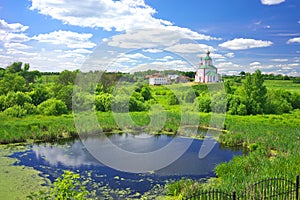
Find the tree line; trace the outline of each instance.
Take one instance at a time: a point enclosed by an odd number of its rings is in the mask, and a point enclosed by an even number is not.
[[[15,117],[22,117],[29,114],[58,115],[70,113],[74,107],[81,110],[94,109],[97,111],[106,112],[115,111],[113,112],[147,111],[155,104],[160,103],[166,104],[171,109],[184,101],[195,111],[206,112],[226,112],[233,115],[278,114],[287,113],[293,110],[300,108],[300,95],[283,90],[273,90],[265,88],[264,81],[267,75],[263,75],[258,69],[254,74],[246,73],[242,74],[242,80],[237,80],[234,78],[224,80],[225,93],[221,91],[210,94],[205,84],[192,85],[193,91],[183,91],[176,95],[170,91],[165,90],[161,90],[156,87],[150,87],[144,77],[145,74],[152,73],[156,73],[156,71],[137,72],[132,74],[117,72],[105,72],[99,71],[82,73],[78,70],[72,71],[65,70],[59,73],[42,73],[36,70],[30,71],[30,66],[28,63],[16,62],[5,68],[0,68],[0,111],[7,115]],[[83,87],[75,83],[76,77],[80,73],[89,78],[99,79],[95,84],[88,80],[82,81],[89,90],[78,93],[73,93],[74,88]],[[167,101],[158,102],[157,96]]]

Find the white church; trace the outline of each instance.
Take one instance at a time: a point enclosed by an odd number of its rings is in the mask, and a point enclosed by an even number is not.
[[[212,64],[212,58],[210,57],[210,53],[209,50],[206,54],[206,56],[204,59],[204,64],[202,58],[198,69],[197,69],[195,77],[195,82],[201,83],[216,82],[217,82],[221,81],[221,77],[218,73],[218,69],[214,66]]]

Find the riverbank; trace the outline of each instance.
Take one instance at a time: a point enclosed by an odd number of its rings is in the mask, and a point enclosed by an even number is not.
[[[296,110],[289,114],[273,115],[239,116],[227,115],[224,125],[225,130],[222,134],[216,134],[215,137],[221,143],[228,146],[238,146],[247,148],[250,152],[245,156],[234,157],[232,161],[218,165],[215,170],[217,177],[212,179],[202,186],[206,189],[216,189],[241,191],[249,183],[262,178],[269,177],[284,176],[292,179],[298,174],[300,174],[300,111]],[[1,122],[0,127],[0,139],[1,143],[22,142],[34,140],[37,141],[54,141],[65,138],[78,137],[74,123],[73,115],[53,116],[28,116],[21,119],[8,117],[0,115]],[[105,113],[97,112],[98,122],[105,133],[112,134],[125,130],[140,131],[146,129],[150,121],[150,118],[147,112],[130,113],[131,118],[136,123],[120,128],[116,123],[112,113]],[[167,112],[168,119],[164,125],[163,130],[154,134],[173,134],[181,135],[179,127],[181,127],[181,117],[180,113],[172,112]],[[209,127],[216,130],[220,133],[216,121],[211,119],[211,114],[203,113],[190,113],[190,118],[199,118],[199,127]],[[0,159],[4,159],[3,163],[7,162],[6,153]],[[15,160],[10,160],[6,166],[10,167]],[[8,179],[1,179],[6,176],[4,172],[0,179],[5,181],[4,185]],[[18,169],[16,173],[22,174],[22,170]],[[125,118],[127,114],[120,114],[120,116]],[[20,184],[12,181],[11,184]]]

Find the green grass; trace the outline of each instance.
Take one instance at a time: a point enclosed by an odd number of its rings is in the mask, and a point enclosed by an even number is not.
[[[239,194],[250,185],[265,178],[276,177],[284,177],[294,181],[296,176],[300,174],[300,110],[296,110],[289,114],[277,115],[236,116],[227,115],[225,124],[227,131],[220,135],[219,141],[226,146],[237,147],[243,148],[248,151],[242,156],[235,156],[230,162],[219,164],[215,169],[218,178],[210,178],[206,184],[199,184],[195,190],[200,189],[216,190],[217,189],[228,192],[235,191]],[[181,185],[176,187],[184,187],[184,183]],[[184,192],[179,195],[184,196],[188,194],[183,194]]]
[[[265,80],[265,82],[264,83],[267,88],[272,89],[280,89],[287,90],[287,91],[300,93],[300,84],[293,83],[291,80]]]

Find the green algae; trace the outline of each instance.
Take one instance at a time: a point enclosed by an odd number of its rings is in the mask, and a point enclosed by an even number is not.
[[[30,167],[20,166],[14,166],[14,162],[15,163],[19,161],[17,159],[6,157],[17,151],[19,152],[27,150],[26,146],[22,145],[0,145],[0,199],[11,200],[19,200],[28,199],[26,198],[30,193],[42,190],[46,191],[48,186],[41,186],[44,185],[49,185],[49,180],[46,179],[39,176],[40,172]]]

